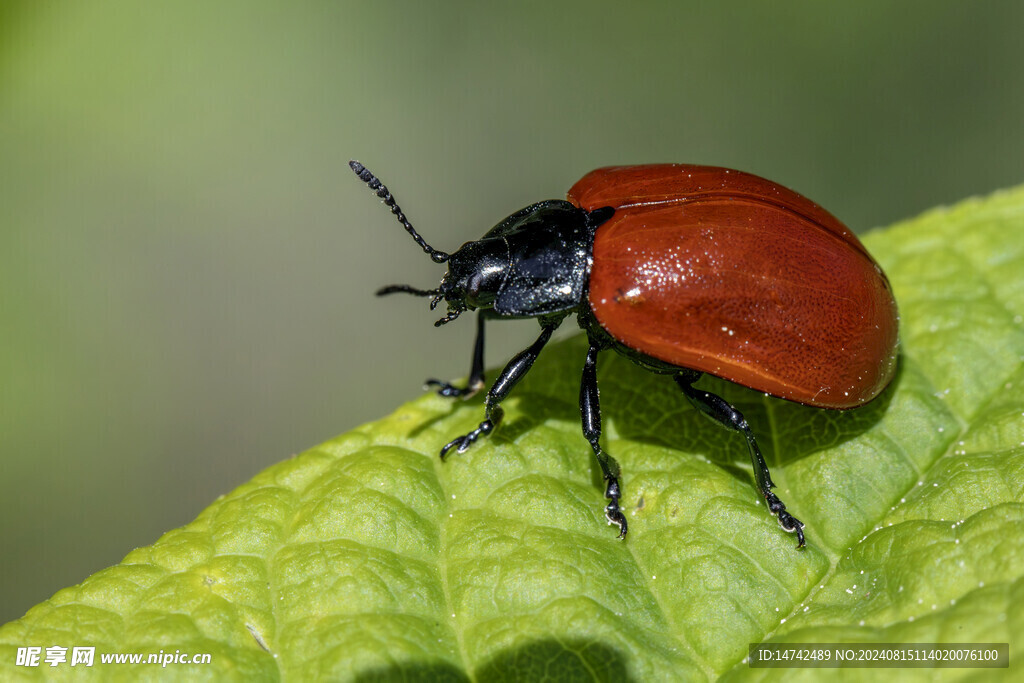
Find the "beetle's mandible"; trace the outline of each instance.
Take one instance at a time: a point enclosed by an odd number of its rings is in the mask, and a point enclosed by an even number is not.
[[[573,312],[590,340],[579,393],[582,428],[605,477],[606,517],[625,538],[628,524],[621,508],[620,465],[600,446],[601,422],[596,370],[599,352],[612,348],[652,372],[670,375],[699,413],[746,438],[757,489],[784,530],[796,533],[799,547],[805,546],[803,526],[772,490],[775,486],[751,429],[741,413],[719,396],[692,386],[704,372],[780,398],[822,408],[855,408],[875,398],[891,380],[896,369],[898,313],[888,278],[854,235],[834,216],[802,196],[762,177],[723,168],[678,164],[605,167],[587,174],[570,189],[567,200],[545,200],[513,213],[481,237],[450,254],[433,249],[414,229],[386,187],[358,161],[349,166],[381,198],[417,243],[437,263],[448,263],[448,271],[435,289],[393,284],[378,291],[378,296],[399,292],[431,298],[431,310],[444,300],[448,311],[435,325],[446,324],[467,310],[477,313],[477,332],[468,384],[464,388],[436,380],[426,382],[444,397],[468,398],[484,388],[484,321],[536,317],[542,330],[537,340],[508,363],[486,394],[484,419],[477,428],[442,447],[441,458],[454,449],[461,453],[497,426],[502,416],[501,403],[532,366],[553,332]]]

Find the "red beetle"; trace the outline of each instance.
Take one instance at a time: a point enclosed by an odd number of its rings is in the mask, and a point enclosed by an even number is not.
[[[611,348],[651,371],[671,375],[697,411],[746,438],[757,487],[785,531],[797,533],[799,548],[804,546],[803,526],[774,493],[769,471],[744,416],[723,399],[692,385],[705,372],[781,398],[822,408],[843,409],[859,406],[875,398],[894,376],[897,356],[897,307],[886,276],[852,232],[831,214],[800,195],[777,184],[749,174],[722,168],[677,164],[607,167],[589,173],[570,189],[567,201],[547,199],[510,215],[482,237],[449,254],[433,249],[415,231],[385,186],[357,161],[349,166],[380,196],[424,251],[450,268],[435,290],[396,284],[379,290],[378,295],[400,292],[432,297],[431,309],[444,299],[448,312],[436,325],[446,324],[468,309],[477,311],[477,333],[469,381],[466,388],[428,379],[442,396],[468,398],[484,387],[483,331],[485,319],[537,317],[543,331],[538,340],[511,360],[486,394],[485,418],[475,430],[450,442],[441,450],[442,459],[453,447],[462,452],[501,421],[500,403],[532,366],[556,326],[574,312],[590,343],[582,377],[580,403],[583,429],[606,479],[606,517],[625,537],[628,526],[620,508],[619,465],[599,444],[601,424],[596,375],[597,353]]]

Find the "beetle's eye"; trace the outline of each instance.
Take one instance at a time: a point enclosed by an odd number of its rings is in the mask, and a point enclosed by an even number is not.
[[[484,303],[483,298],[486,298],[486,276],[481,270],[471,275],[466,286],[466,298],[467,302],[474,306],[479,305]]]
[[[482,268],[470,275],[466,282],[465,289],[465,302],[474,307],[487,307],[494,302],[501,279],[501,271],[496,269],[491,270]]]
[[[468,279],[466,293],[467,297],[473,300],[477,299],[484,281],[484,275],[480,272],[476,272]]]

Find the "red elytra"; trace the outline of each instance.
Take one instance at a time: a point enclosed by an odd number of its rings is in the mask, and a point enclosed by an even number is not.
[[[621,344],[664,362],[702,371],[784,399],[819,407],[840,409],[856,407],[878,396],[896,371],[898,312],[887,278],[853,233],[834,216],[806,198],[778,184],[750,174],[722,168],[679,164],[603,167],[584,176],[568,193],[569,201],[588,212],[607,205],[616,208],[613,217],[596,230],[588,301],[599,324]]]

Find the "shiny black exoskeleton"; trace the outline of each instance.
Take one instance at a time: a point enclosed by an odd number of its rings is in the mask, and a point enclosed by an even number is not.
[[[587,332],[590,346],[583,369],[579,402],[583,433],[592,448],[606,481],[606,518],[618,527],[620,539],[627,535],[627,522],[620,508],[619,464],[600,447],[601,421],[597,380],[597,357],[600,350],[614,349],[654,372],[672,374],[685,395],[698,411],[725,427],[746,436],[758,485],[783,527],[798,534],[799,547],[805,545],[801,523],[789,514],[773,492],[767,467],[743,415],[721,398],[692,386],[702,373],[663,363],[617,343],[592,316],[587,297],[595,231],[615,213],[611,206],[588,211],[560,199],[535,203],[507,217],[478,240],[466,243],[451,255],[429,246],[407,219],[386,187],[359,162],[351,161],[350,168],[380,197],[417,243],[436,263],[448,263],[448,270],[437,289],[420,289],[407,285],[391,285],[378,290],[378,296],[400,292],[432,298],[431,310],[445,300],[448,313],[434,324],[444,325],[468,310],[477,311],[477,332],[468,384],[464,388],[434,379],[426,380],[442,397],[469,398],[484,388],[484,320],[537,318],[543,331],[535,342],[508,363],[486,394],[484,420],[474,430],[449,442],[441,450],[442,459],[453,449],[463,453],[479,438],[492,432],[502,419],[501,403],[533,365],[547,341],[566,316],[576,312],[580,326]]]
[[[465,244],[448,258],[449,271],[443,278],[439,289],[448,305],[452,318],[467,309],[479,310],[490,309],[497,317],[512,318],[539,317],[575,311],[585,294],[590,267],[594,232],[597,226],[611,215],[612,209],[590,213],[575,207],[567,201],[551,200],[531,205],[508,217],[478,240]]]

